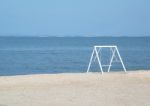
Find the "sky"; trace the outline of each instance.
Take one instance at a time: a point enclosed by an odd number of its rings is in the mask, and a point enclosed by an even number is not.
[[[5,36],[150,36],[150,0],[0,0],[0,35]]]

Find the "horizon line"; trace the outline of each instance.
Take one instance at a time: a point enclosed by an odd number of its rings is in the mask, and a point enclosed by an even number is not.
[[[95,35],[91,36],[90,34],[90,36],[84,35],[0,35],[0,37],[150,37],[150,35],[142,35],[144,36],[140,35],[133,35],[135,36],[127,35],[118,36],[112,35]]]

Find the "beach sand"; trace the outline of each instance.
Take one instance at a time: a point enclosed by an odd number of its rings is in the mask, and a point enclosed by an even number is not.
[[[82,73],[62,74],[50,74],[30,75],[8,76],[1,76],[0,79],[0,106],[150,106],[150,71],[131,71],[126,73],[122,72],[117,72],[105,73],[102,75],[99,73]]]

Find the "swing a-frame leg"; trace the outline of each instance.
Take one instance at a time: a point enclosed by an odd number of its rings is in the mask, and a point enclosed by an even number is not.
[[[99,55],[98,53],[100,49],[99,48],[98,52],[96,47],[94,47],[90,60],[88,67],[87,72],[89,72],[93,59],[95,60],[94,61],[97,59],[101,73],[103,74],[103,70],[102,65],[100,60]],[[96,55],[94,59],[94,55],[94,53]]]

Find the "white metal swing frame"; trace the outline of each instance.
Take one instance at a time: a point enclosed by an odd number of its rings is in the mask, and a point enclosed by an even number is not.
[[[94,46],[92,54],[90,60],[87,71],[88,73],[90,70],[91,64],[93,59],[93,57],[95,61],[97,59],[101,73],[103,74],[104,70],[103,72],[103,67],[106,66],[108,66],[108,68],[107,72],[109,72],[113,62],[114,62],[114,59],[117,55],[118,57],[120,61],[119,61],[121,64],[123,68],[124,72],[126,72],[126,70],[125,66],[121,57],[118,49],[117,46]],[[100,56],[99,58],[99,53],[102,48],[110,48],[110,49],[112,53],[112,57],[111,55],[110,61],[108,65],[102,65],[101,60]],[[94,56],[95,53],[95,58]],[[100,55],[101,57],[101,54]]]

